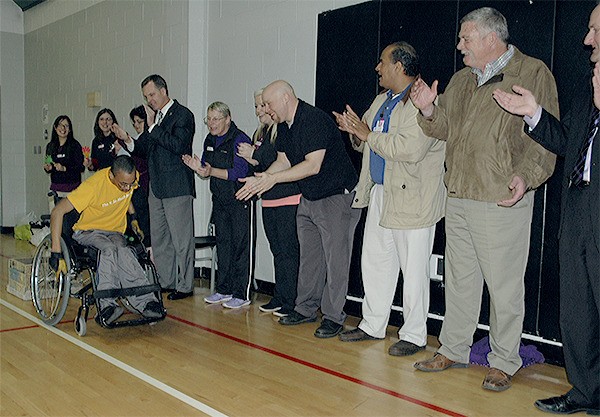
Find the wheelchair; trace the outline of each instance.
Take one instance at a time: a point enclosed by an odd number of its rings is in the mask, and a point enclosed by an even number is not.
[[[87,320],[91,306],[96,306],[97,313],[95,319],[98,324],[106,328],[111,328],[155,323],[165,318],[166,314],[161,295],[161,288],[158,282],[158,274],[139,238],[133,235],[128,238],[128,246],[134,251],[150,285],[136,287],[106,290],[96,290],[98,280],[97,269],[99,253],[97,249],[80,245],[63,231],[61,238],[61,250],[68,270],[67,274],[61,274],[57,277],[55,272],[50,268],[49,261],[51,253],[51,234],[47,235],[39,245],[34,256],[31,275],[31,290],[33,303],[42,320],[46,324],[54,326],[61,321],[66,311],[69,298],[75,298],[80,300],[81,304],[74,322],[75,330],[79,336],[85,336],[87,329]],[[109,324],[105,323],[100,316],[99,300],[103,298],[117,298],[129,312],[139,315],[138,311],[131,306],[125,297],[154,293],[159,303],[163,313],[161,317],[149,318],[142,316],[127,320],[121,319]]]

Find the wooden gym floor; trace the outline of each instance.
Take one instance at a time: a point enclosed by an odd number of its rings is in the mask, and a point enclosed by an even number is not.
[[[77,336],[72,326],[79,300],[71,299],[63,322],[52,328],[42,325],[31,302],[22,300],[6,292],[8,259],[31,257],[34,251],[33,245],[0,234],[0,416],[247,416],[275,417],[282,416],[544,416],[532,404],[537,399],[562,394],[569,389],[563,368],[544,364],[522,369],[513,380],[513,388],[503,393],[485,392],[480,386],[487,369],[478,366],[435,373],[420,373],[412,367],[415,361],[431,356],[438,343],[431,337],[426,351],[407,358],[390,357],[386,349],[397,340],[397,328],[389,328],[385,340],[343,344],[337,338],[321,340],[312,336],[318,322],[286,327],[279,325],[273,315],[260,312],[257,306],[269,300],[267,296],[254,293],[252,305],[238,310],[227,310],[219,306],[205,304],[202,299],[209,292],[205,281],[194,297],[174,302],[164,299],[169,317],[155,325],[107,330],[100,327],[90,318],[86,337]],[[350,316],[345,325],[356,326],[358,319]]]

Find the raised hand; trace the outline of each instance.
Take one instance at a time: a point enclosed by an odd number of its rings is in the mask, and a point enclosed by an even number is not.
[[[437,80],[432,83],[431,87],[420,78],[418,78],[414,83],[410,93],[410,98],[414,106],[420,110],[424,117],[429,117],[433,114],[434,106],[434,102],[438,95],[437,90],[438,84]]]
[[[146,127],[148,127],[154,124],[155,116],[156,112],[149,106],[146,104],[143,105],[146,112],[147,118],[147,123],[148,123]]]
[[[505,92],[499,89],[494,90],[493,97],[502,108],[511,113],[516,115],[533,117],[535,114],[539,106],[533,94],[528,90],[515,84],[512,88],[515,94]]]
[[[126,131],[117,124],[113,123],[111,127],[111,131],[114,133],[117,138],[122,140],[126,143],[128,144],[132,142],[132,140],[129,136]]]

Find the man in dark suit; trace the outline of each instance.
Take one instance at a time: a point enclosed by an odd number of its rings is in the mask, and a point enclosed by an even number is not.
[[[129,136],[122,128],[113,124],[113,130],[118,137],[125,141],[129,150],[134,154],[138,153],[148,158],[150,182],[149,202],[151,234],[153,241],[153,251],[163,290],[170,293],[167,299],[176,300],[188,297],[193,295],[194,252],[193,199],[195,195],[194,173],[182,162],[182,155],[192,153],[192,143],[195,130],[194,114],[175,100],[169,98],[167,84],[161,76],[155,74],[147,77],[141,82],[142,92],[147,104],[148,126],[135,142]]]
[[[570,111],[560,122],[539,106],[531,92],[519,86],[512,87],[515,94],[494,90],[494,98],[503,108],[512,113],[525,116],[525,130],[533,139],[552,152],[565,158],[559,237],[560,289],[560,321],[567,378],[574,387],[564,395],[536,401],[534,406],[543,411],[558,414],[569,414],[581,411],[600,416],[600,175],[600,139],[599,131],[600,87],[600,4],[591,13],[588,32],[583,43],[593,48],[591,60],[595,65],[593,75],[586,77],[574,99]]]

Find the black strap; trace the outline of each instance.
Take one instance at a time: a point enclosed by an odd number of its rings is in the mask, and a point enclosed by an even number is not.
[[[161,288],[157,283],[153,285],[148,285],[136,287],[116,289],[102,290],[95,291],[93,294],[94,299],[115,298],[133,296],[137,296],[156,292],[160,292]]]

